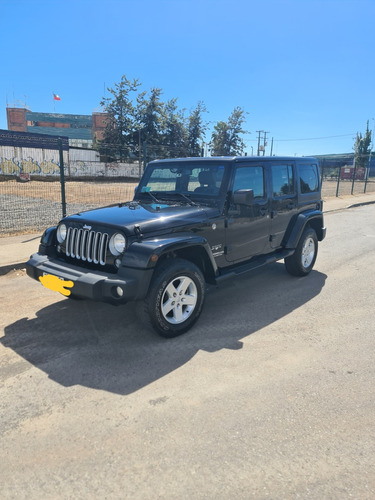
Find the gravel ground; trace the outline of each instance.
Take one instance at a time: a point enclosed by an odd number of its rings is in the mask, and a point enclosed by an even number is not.
[[[24,184],[13,181],[0,182],[0,235],[5,235],[42,230],[49,226],[56,224],[62,218],[62,210],[60,186],[60,182],[51,182],[33,181]],[[116,183],[70,182],[66,184],[66,193],[67,213],[71,214],[90,209],[132,199],[136,183],[130,183],[120,182]]]
[[[55,202],[39,198],[24,198],[14,195],[0,195],[0,212],[2,215],[0,219],[0,233],[1,235],[18,233],[44,229],[49,226],[54,225],[62,218],[62,207],[61,202]],[[70,213],[76,213],[93,207],[94,205],[70,204],[68,208]]]

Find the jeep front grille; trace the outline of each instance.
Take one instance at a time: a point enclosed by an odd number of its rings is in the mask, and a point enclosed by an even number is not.
[[[109,237],[107,233],[104,233],[74,228],[68,228],[66,240],[66,255],[69,257],[95,264],[106,265],[106,260],[108,241]]]

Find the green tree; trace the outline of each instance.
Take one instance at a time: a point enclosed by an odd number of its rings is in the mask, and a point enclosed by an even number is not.
[[[177,104],[177,99],[175,98],[170,100],[165,104],[164,113],[164,132],[163,143],[165,147],[166,156],[175,158],[188,156],[188,133],[183,110],[179,110]]]
[[[146,141],[148,145],[155,146],[161,144],[163,135],[164,117],[164,104],[161,100],[162,90],[158,88],[152,88],[148,97],[146,92],[142,92],[137,99],[137,108],[136,112],[137,118],[137,126],[141,133],[142,142]]]
[[[141,85],[137,79],[129,80],[123,75],[120,82],[115,84],[113,88],[107,89],[111,96],[102,99],[101,104],[107,114],[107,122],[103,140],[98,144],[101,151],[110,155],[110,156],[119,155],[121,160],[130,154],[129,146],[136,129],[137,119],[136,109],[133,104],[132,94],[136,92],[139,86]]]
[[[369,121],[367,121],[366,133],[362,137],[362,133],[357,133],[355,142],[354,146],[354,150],[355,164],[357,168],[365,168],[368,166],[368,162],[370,153],[371,139],[371,132],[369,129]]]
[[[205,133],[206,128],[207,128],[206,124],[203,120],[202,115],[205,112],[207,112],[204,103],[201,101],[199,101],[195,109],[191,113],[188,119],[187,132],[187,155],[191,157],[196,157],[201,156],[202,147],[202,143],[204,139]]]
[[[103,140],[98,142],[97,146],[101,153],[121,160],[131,156],[141,155],[142,143],[146,143],[149,157],[183,157],[187,156],[196,157],[201,156],[207,124],[202,117],[207,110],[204,104],[201,100],[186,119],[183,111],[177,107],[177,99],[172,99],[165,103],[161,100],[162,89],[154,87],[148,92],[137,92],[140,85],[138,79],[129,80],[124,74],[120,82],[115,84],[113,88],[107,88],[111,96],[102,98],[101,104],[107,116],[107,123]],[[240,134],[247,133],[243,128],[245,113],[242,108],[236,106],[226,122],[220,121],[215,125],[210,144],[213,155],[242,155],[245,146]]]
[[[235,107],[233,111],[229,117],[227,122],[220,121],[215,125],[210,142],[211,154],[214,156],[230,156],[243,155],[244,153],[245,144],[240,135],[247,133],[243,128],[243,124],[245,121],[245,111],[240,107]]]

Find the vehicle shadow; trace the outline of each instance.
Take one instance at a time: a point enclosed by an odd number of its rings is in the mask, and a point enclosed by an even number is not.
[[[282,264],[277,263],[239,278],[223,283],[220,287],[209,290],[203,312],[196,326],[183,336],[168,340],[159,337],[142,326],[135,312],[134,303],[119,307],[86,301],[63,300],[37,311],[37,318],[23,318],[5,328],[1,343],[47,374],[51,379],[64,386],[80,385],[121,394],[130,394],[172,372],[186,363],[200,350],[215,352],[221,349],[242,349],[242,339],[282,318],[294,310],[301,307],[320,293],[325,283],[326,275],[313,270],[306,278],[293,278],[286,273]]]

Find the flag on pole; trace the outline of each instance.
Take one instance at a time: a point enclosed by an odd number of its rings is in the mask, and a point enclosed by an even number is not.
[[[54,93],[53,95],[53,99],[57,101],[60,101],[61,100],[60,96]]]

